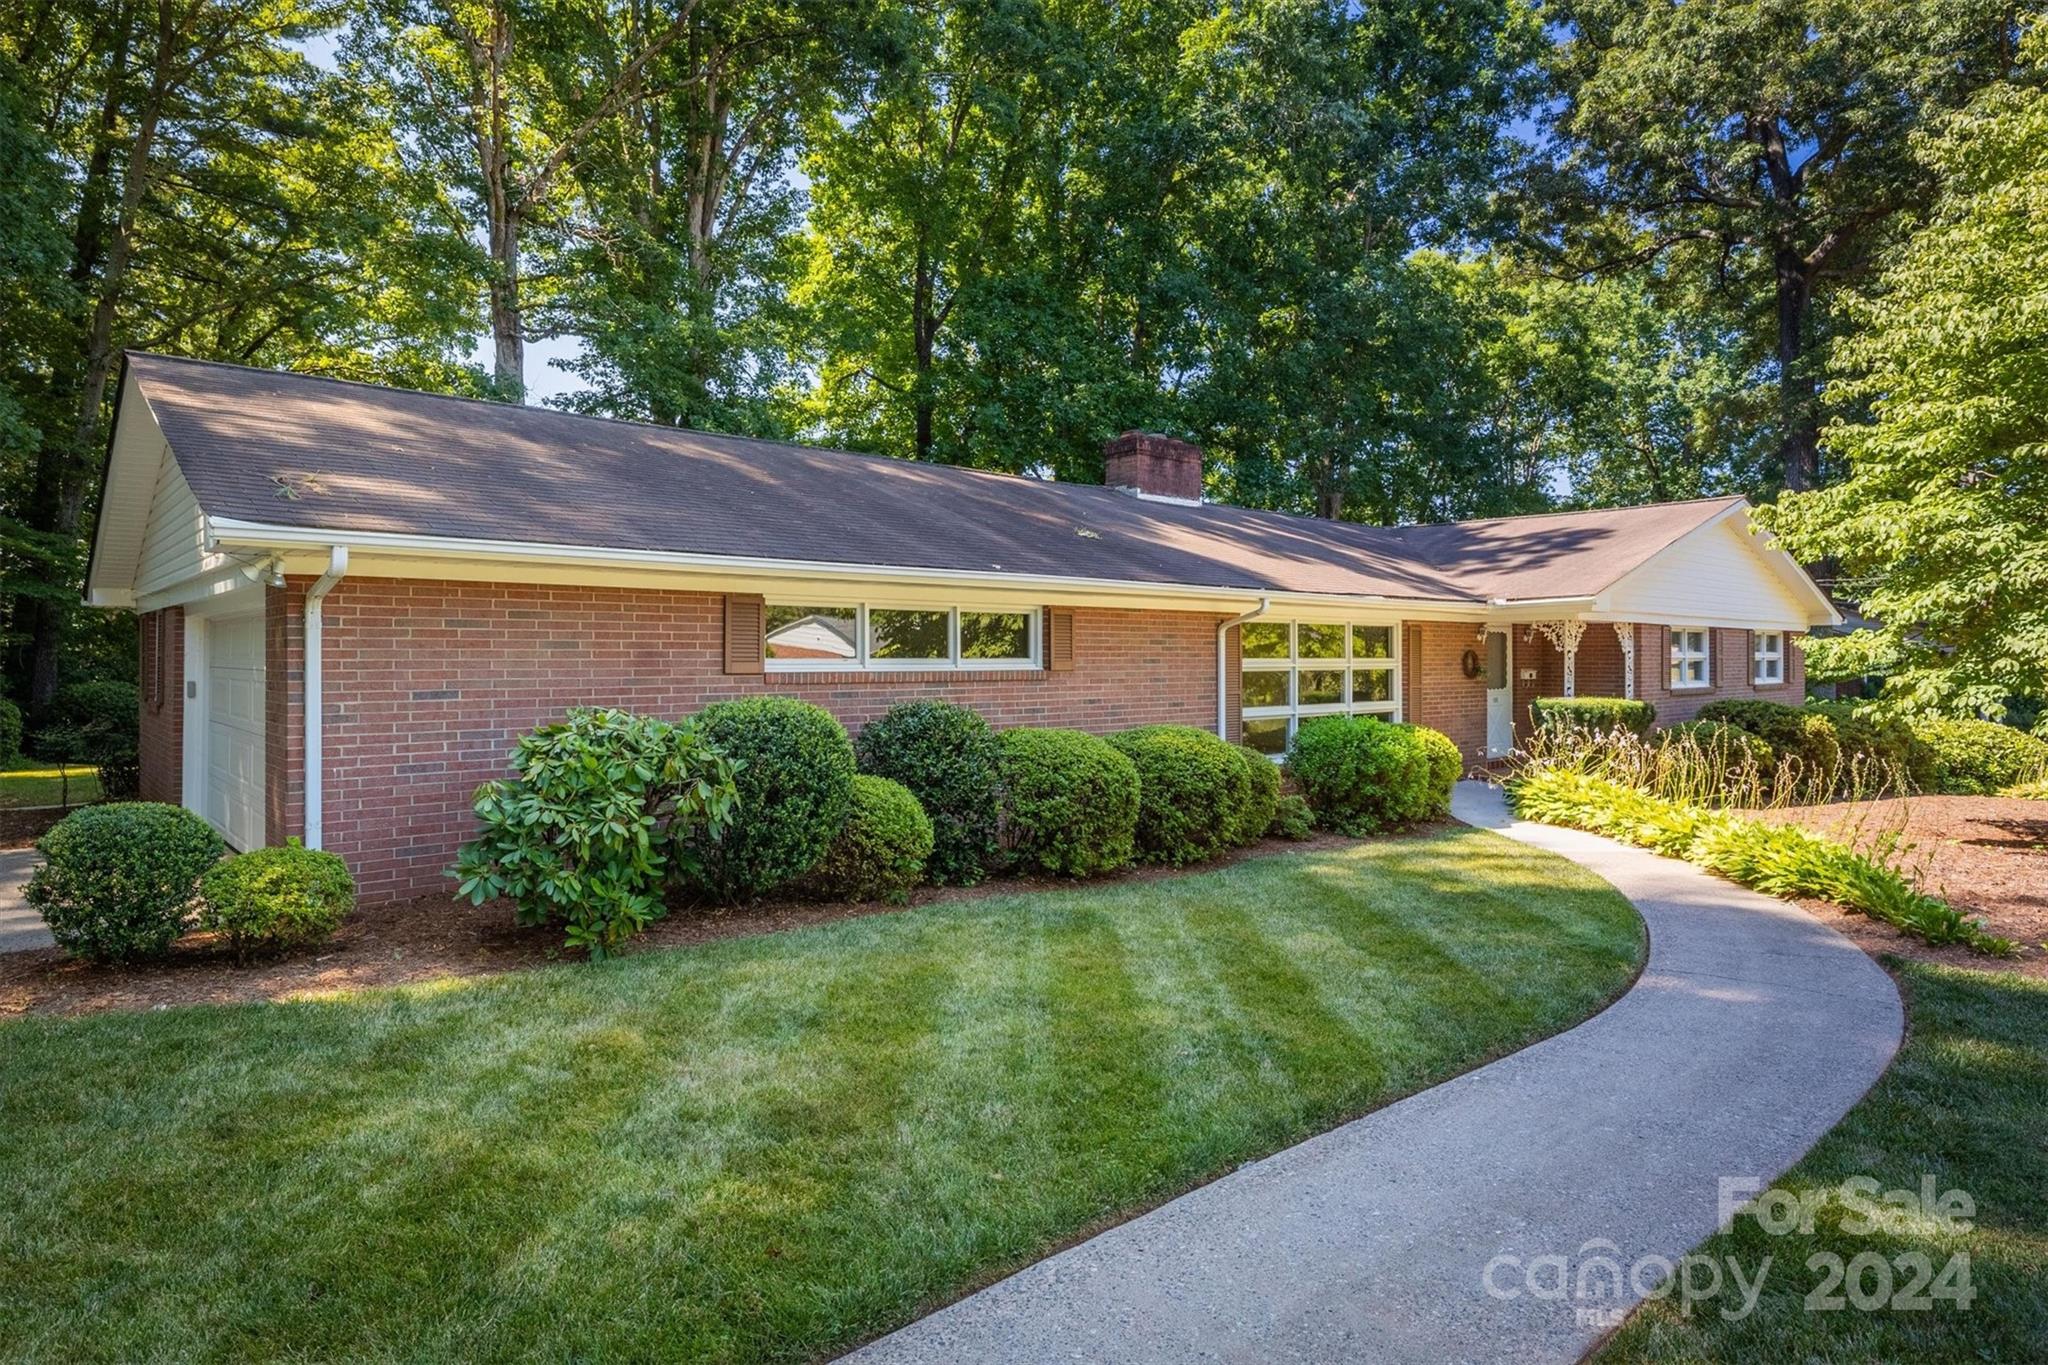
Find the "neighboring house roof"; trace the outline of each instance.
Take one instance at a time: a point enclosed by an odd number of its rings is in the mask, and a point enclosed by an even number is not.
[[[1747,505],[1735,498],[1389,529],[1224,506],[1142,500],[1116,490],[401,390],[289,373],[130,353],[124,390],[144,400],[192,497],[208,519],[306,530],[606,549],[1283,593],[1490,602],[1596,596],[1683,538]]]

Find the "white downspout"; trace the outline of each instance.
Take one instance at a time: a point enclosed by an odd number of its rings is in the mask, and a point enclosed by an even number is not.
[[[349,563],[347,546],[331,546],[328,569],[308,588],[304,603],[304,847],[316,850],[322,848],[323,794],[322,729],[323,725],[322,644],[322,601],[333,586],[345,575]]]
[[[1218,624],[1216,649],[1218,698],[1216,732],[1219,737],[1228,740],[1226,633],[1233,628],[1267,614],[1272,606],[1271,597],[1261,597],[1258,607]]]

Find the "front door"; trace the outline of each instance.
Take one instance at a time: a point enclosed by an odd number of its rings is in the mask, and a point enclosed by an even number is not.
[[[1487,755],[1489,759],[1506,757],[1514,748],[1511,636],[1505,631],[1491,631],[1486,635],[1485,676],[1487,691]]]

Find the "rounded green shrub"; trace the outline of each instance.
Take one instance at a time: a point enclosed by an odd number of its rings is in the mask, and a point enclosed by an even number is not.
[[[21,711],[13,702],[0,698],[0,762],[10,761],[22,753],[23,724]]]
[[[1772,750],[1774,766],[1786,759],[1796,759],[1805,773],[1830,774],[1840,771],[1843,760],[1842,746],[1833,721],[1827,716],[1804,707],[1763,700],[1731,699],[1707,703],[1697,714],[1696,719],[1732,725],[1764,740]]]
[[[1746,761],[1753,762],[1759,772],[1767,772],[1775,759],[1771,746],[1760,737],[1733,725],[1713,720],[1692,720],[1665,727],[1653,735],[1653,742],[1661,746],[1689,740],[1705,758],[1737,767]]]
[[[1233,836],[1233,841],[1241,845],[1256,843],[1267,834],[1274,822],[1276,808],[1281,795],[1281,774],[1278,766],[1265,755],[1247,746],[1234,746],[1245,767],[1247,779],[1246,795]]]
[[[2048,743],[2007,725],[1978,719],[1916,718],[1909,723],[1916,751],[1915,768],[1924,773],[1927,787],[1944,794],[1989,795],[2035,780],[2048,772]]]
[[[996,853],[1000,794],[998,772],[1000,753],[994,732],[983,717],[969,708],[937,700],[918,700],[897,705],[862,730],[856,744],[860,771],[894,780],[907,788],[930,819],[935,838],[926,872],[939,884],[972,885],[981,880]]]
[[[60,947],[77,956],[100,962],[122,962],[162,955],[186,925],[200,878],[222,856],[225,846],[219,834],[199,816],[173,804],[114,803],[78,809],[47,832],[37,846],[45,861],[31,878],[25,893],[28,903],[41,914]]]
[[[344,860],[329,852],[305,849],[296,837],[285,846],[264,848],[227,858],[211,867],[200,881],[201,924],[222,934],[244,962],[253,950],[298,948],[325,942],[355,905],[355,886]]]
[[[1301,723],[1285,762],[1321,826],[1352,836],[1362,836],[1446,814],[1462,759],[1448,737],[1419,726],[1382,721],[1371,717],[1328,717]]]
[[[1304,797],[1293,792],[1279,796],[1269,832],[1277,837],[1293,841],[1306,840],[1312,836],[1315,822],[1314,813]]]
[[[1018,728],[998,734],[1003,795],[1002,841],[1019,869],[1079,877],[1120,869],[1132,861],[1141,796],[1139,772],[1130,758],[1100,738],[1074,730]]]
[[[478,904],[501,897],[511,900],[520,925],[563,924],[567,944],[600,959],[666,911],[665,886],[681,865],[684,842],[727,828],[739,797],[730,760],[694,728],[611,708],[576,708],[559,721],[521,736],[511,757],[512,777],[480,785],[472,802],[481,832],[461,848],[452,875],[459,880],[458,894]]]
[[[1912,731],[1902,720],[1872,714],[1865,705],[1850,701],[1809,701],[1805,709],[1811,714],[1823,717],[1833,726],[1845,762],[1860,761],[1866,765],[1879,765],[1903,774],[1909,770],[1912,760]]]
[[[1621,728],[1640,736],[1646,735],[1655,721],[1655,708],[1647,701],[1614,697],[1576,696],[1572,697],[1544,697],[1533,699],[1530,704],[1531,719],[1536,727],[1556,730],[1569,729],[1599,734],[1607,734]]]
[[[903,783],[862,773],[854,778],[851,805],[846,821],[821,858],[805,878],[807,892],[822,899],[862,902],[878,900],[901,904],[924,877],[935,843],[934,824],[913,794]]]
[[[722,830],[702,829],[691,834],[680,853],[686,879],[706,898],[722,904],[754,898],[805,873],[818,862],[848,817],[856,768],[854,747],[837,719],[818,706],[789,697],[767,696],[713,703],[694,717],[695,729],[734,763],[738,803],[732,822]]]
[[[1108,741],[1132,760],[1140,777],[1140,807],[1136,834],[1138,854],[1145,861],[1179,866],[1214,857],[1234,843],[1248,798],[1249,775],[1235,746],[1207,731],[1183,725],[1151,725],[1111,735]]]
[[[1454,788],[1464,770],[1463,754],[1448,736],[1432,728],[1416,725],[1403,725],[1415,743],[1421,746],[1428,765],[1428,777],[1420,812],[1409,819],[1443,819],[1449,816]]]

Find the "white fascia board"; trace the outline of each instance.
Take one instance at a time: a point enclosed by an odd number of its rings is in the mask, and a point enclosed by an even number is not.
[[[1350,594],[1280,593],[1270,589],[1151,583],[1073,576],[710,555],[679,552],[442,537],[280,526],[215,517],[208,519],[213,543],[221,548],[325,554],[329,547],[342,543],[359,552],[433,560],[514,562],[550,566],[566,571],[585,568],[800,580],[837,577],[899,586],[1001,591],[1036,590],[1200,603],[1255,603],[1264,599],[1296,609],[1369,612],[1379,615],[1476,619],[1486,608],[1479,599],[1412,599]],[[375,576],[374,568],[366,561],[361,576]],[[288,561],[290,572],[302,567]]]

